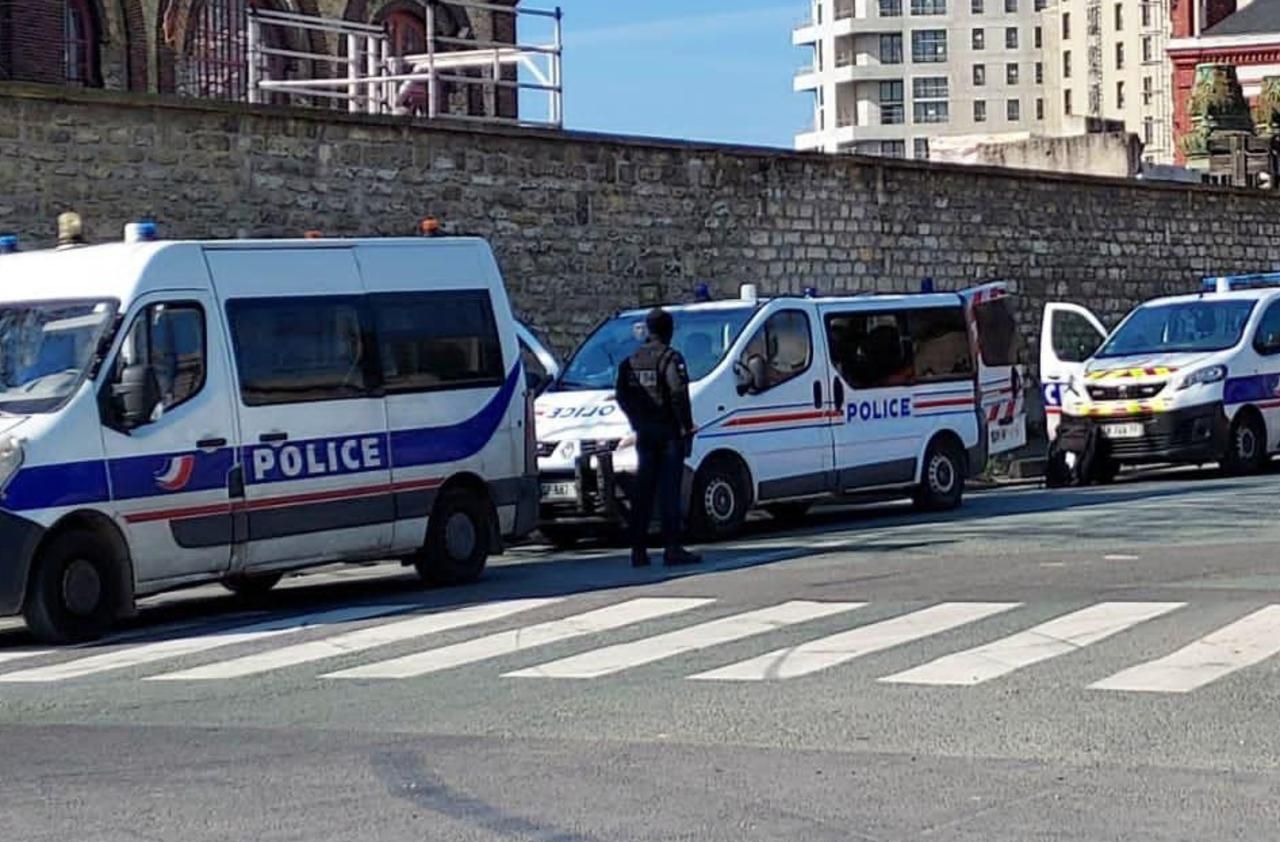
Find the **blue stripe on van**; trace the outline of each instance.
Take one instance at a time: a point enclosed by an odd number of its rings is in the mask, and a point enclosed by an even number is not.
[[[197,451],[24,467],[17,473],[0,499],[3,509],[14,512],[102,503],[112,499],[123,500],[170,496],[227,487],[227,475],[234,463],[233,448],[224,448],[208,453]],[[456,424],[396,431],[390,434],[392,468],[407,468],[459,461],[475,455],[490,441],[507,412],[523,376],[521,365],[516,365],[496,394],[475,416]],[[298,480],[275,473],[271,474],[262,484]],[[250,465],[255,446],[242,449],[246,464]],[[365,435],[385,441],[388,434],[379,430]],[[353,438],[353,433],[333,438],[341,442]],[[367,469],[385,471],[385,465]]]

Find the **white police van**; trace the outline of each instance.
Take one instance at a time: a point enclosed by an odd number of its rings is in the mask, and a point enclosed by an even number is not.
[[[501,537],[529,533],[536,519],[537,487],[532,418],[513,316],[496,263],[486,242],[469,238],[190,242],[158,242],[145,226],[139,241],[4,255],[0,264],[0,613],[23,613],[35,634],[52,642],[92,638],[132,608],[136,596],[216,580],[237,591],[265,591],[288,570],[331,561],[402,558],[430,581],[449,583],[476,579]]]
[[[958,293],[759,299],[749,284],[740,299],[670,306],[675,325],[674,345],[687,359],[696,434],[686,466],[684,506],[693,531],[702,538],[723,538],[740,530],[749,510],[758,505],[780,519],[800,519],[815,501],[862,492],[912,495],[923,509],[945,509],[959,505],[966,475],[983,467],[987,456],[1020,447],[1026,441],[1021,345],[1005,283],[996,283]],[[539,397],[536,406],[542,501],[539,529],[553,543],[568,544],[601,525],[623,523],[626,491],[636,472],[635,439],[613,393],[618,365],[643,342],[645,310],[630,310],[606,319],[576,350],[557,383]]]
[[[1109,480],[1121,464],[1219,462],[1231,472],[1248,473],[1260,470],[1272,453],[1280,449],[1280,273],[1205,278],[1199,293],[1153,299],[1135,308],[1108,336],[1095,316],[1075,305],[1053,304],[1046,310],[1041,362],[1047,408],[1058,409],[1057,439],[1077,449],[1089,430],[1096,428],[1107,441],[1107,460],[1098,467],[1095,479]]]

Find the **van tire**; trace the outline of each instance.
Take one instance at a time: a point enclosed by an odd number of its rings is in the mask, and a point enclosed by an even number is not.
[[[959,506],[962,500],[965,481],[965,456],[963,450],[954,442],[946,437],[932,441],[926,452],[922,469],[922,479],[913,496],[916,507],[922,511],[936,512],[953,510]]]
[[[745,469],[732,458],[712,457],[695,474],[690,502],[689,522],[691,535],[699,541],[715,541],[731,538],[741,531],[751,504],[749,482]]]
[[[283,578],[283,572],[261,574],[239,574],[225,577],[221,583],[227,590],[240,597],[247,599],[260,599],[266,596]]]
[[[494,531],[490,515],[492,508],[484,498],[467,488],[455,487],[445,491],[437,500],[430,519],[424,552],[414,563],[420,577],[429,584],[450,586],[469,583],[477,580],[483,574],[490,551],[490,537]]]
[[[1268,456],[1265,426],[1260,417],[1253,412],[1246,410],[1239,413],[1230,427],[1226,452],[1223,462],[1223,467],[1228,474],[1239,476],[1257,473],[1264,469]]]
[[[801,525],[814,505],[810,502],[791,502],[789,503],[781,503],[765,506],[765,511],[776,521],[784,525],[791,526]]]
[[[119,576],[118,563],[102,538],[90,531],[75,529],[53,536],[37,555],[23,614],[27,625],[35,638],[54,645],[97,640],[110,629],[116,618]]]

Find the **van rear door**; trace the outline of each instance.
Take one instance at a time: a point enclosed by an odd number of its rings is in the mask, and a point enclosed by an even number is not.
[[[1083,372],[1085,362],[1105,341],[1107,332],[1099,319],[1087,309],[1075,304],[1051,301],[1044,308],[1041,333],[1039,362],[1048,438],[1052,441],[1061,418],[1062,404],[1062,391],[1074,376]]]
[[[966,290],[961,294],[965,301],[977,359],[979,421],[986,431],[988,455],[995,455],[1019,448],[1026,444],[1026,406],[1024,389],[1026,378],[1024,342],[1018,329],[1012,299],[1005,282],[995,282]]]

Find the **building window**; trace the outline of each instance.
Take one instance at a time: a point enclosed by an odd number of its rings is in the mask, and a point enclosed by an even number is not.
[[[1063,79],[1071,79],[1072,70],[1071,51],[1067,50],[1063,52]]]
[[[936,15],[942,15],[946,14],[946,0],[911,0],[911,14],[923,16]]]
[[[1044,83],[1043,72],[1043,62],[1035,62],[1034,68],[1035,80],[1035,84],[1039,85]]]
[[[972,30],[972,49],[979,52],[985,48],[985,31],[979,27]]]
[[[920,160],[927,160],[929,157],[929,143],[928,138],[915,138],[913,142],[913,158]]]
[[[95,18],[87,0],[66,0],[64,11],[64,61],[65,77],[68,84],[89,87],[101,87],[98,53],[99,38]]]
[[[984,0],[971,0],[971,13],[975,15],[980,15],[984,13]]]
[[[880,60],[882,64],[900,64],[903,60],[903,43],[901,34],[882,34],[879,41],[880,49]]]
[[[1062,38],[1064,41],[1070,39],[1071,35],[1071,31],[1070,12],[1063,12],[1061,18]]]
[[[1151,3],[1147,0],[1143,0],[1140,2],[1141,12],[1141,23],[1143,28],[1150,28],[1152,19],[1151,10]]]
[[[918,99],[947,99],[949,92],[949,85],[947,77],[922,77],[913,80],[913,98]]]
[[[973,67],[973,82],[974,86],[984,86],[986,82],[985,64],[975,64]]]
[[[194,0],[187,28],[187,40],[176,69],[176,92],[185,96],[234,100],[246,100],[248,91],[247,11],[249,5],[266,6],[261,0]],[[280,56],[271,56],[266,74],[273,80],[287,77],[290,60]],[[286,48],[286,42],[281,32],[276,27],[263,27],[264,45],[277,49]]]
[[[1116,81],[1116,105],[1117,109],[1123,109],[1125,106],[1125,89],[1123,81]]]
[[[1020,101],[1016,99],[1009,99],[1006,104],[1006,112],[1007,120],[1011,122],[1016,122],[1020,120]]]
[[[1039,121],[1044,120],[1044,102],[1043,98],[1037,98],[1035,101],[1035,119]]]
[[[880,121],[881,125],[894,125],[904,123],[904,86],[902,81],[881,81],[879,85]]]
[[[935,124],[949,122],[949,102],[941,102],[925,101],[915,103],[913,107],[914,122],[922,124]]]
[[[917,63],[944,63],[947,58],[947,30],[912,30],[913,61]]]
[[[385,23],[389,36],[393,56],[421,55],[427,51],[425,32],[425,20],[423,16],[406,10],[397,10],[386,16]]]
[[[1034,0],[1034,10],[1038,12],[1042,11],[1046,8],[1048,4],[1047,0]]]
[[[1007,49],[1018,49],[1018,27],[1007,27],[1005,31],[1005,40]]]
[[[1116,69],[1123,69],[1125,65],[1125,57],[1124,44],[1121,42],[1115,45],[1115,65]]]
[[[896,158],[905,158],[906,149],[904,140],[890,140],[881,142],[881,155]]]
[[[973,116],[974,122],[978,123],[985,122],[987,118],[986,100],[975,100],[973,103]]]
[[[1016,13],[1018,10],[1018,0],[1005,0],[1004,7],[1006,13]]]
[[[1034,47],[1038,49],[1042,48],[1042,27],[1039,26],[1034,27],[1033,36]]]
[[[1154,140],[1154,119],[1151,117],[1145,117],[1143,123],[1143,134],[1144,144],[1149,145],[1153,144]]]
[[[949,90],[948,79],[944,77],[926,77],[913,80],[913,117],[915,123],[940,123],[947,122],[949,118],[949,105],[948,100]]]
[[[1006,84],[1011,85],[1017,85],[1019,82],[1019,65],[1016,63],[1010,63],[1006,65]]]
[[[1064,91],[1063,99],[1064,105],[1064,114],[1069,115],[1073,114],[1072,94],[1072,90],[1068,89]]]
[[[1144,106],[1149,106],[1153,98],[1153,81],[1151,76],[1144,76],[1142,84],[1142,101]]]
[[[901,0],[879,0],[879,15],[882,17],[898,17],[902,16],[902,5]]]
[[[1142,39],[1142,58],[1143,62],[1149,62],[1153,61],[1154,54],[1153,41],[1152,36],[1144,36]]]
[[[1115,30],[1119,32],[1123,31],[1123,3],[1116,3],[1114,7],[1114,14]]]

